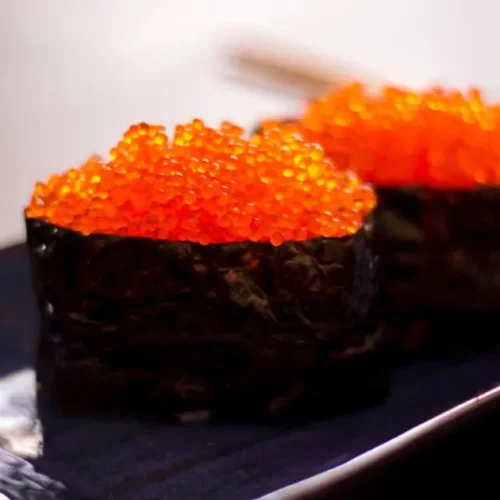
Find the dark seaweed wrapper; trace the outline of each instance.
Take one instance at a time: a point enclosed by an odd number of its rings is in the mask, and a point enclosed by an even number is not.
[[[405,188],[377,187],[378,205],[374,212],[374,247],[381,260],[381,281],[380,302],[381,312],[389,328],[405,348],[411,351],[426,350],[466,353],[484,349],[498,343],[496,329],[500,315],[500,232],[496,215],[500,208],[500,190],[494,187],[471,190],[445,190],[425,188]]]
[[[199,418],[214,416],[263,416],[289,414],[314,407],[331,409],[372,403],[387,393],[386,369],[380,349],[382,343],[373,306],[376,287],[376,263],[371,248],[369,225],[352,237],[291,242],[275,247],[268,243],[201,244],[104,235],[85,235],[38,220],[26,219],[33,279],[41,317],[39,369],[43,395],[68,411],[121,411],[133,408],[155,414]]]

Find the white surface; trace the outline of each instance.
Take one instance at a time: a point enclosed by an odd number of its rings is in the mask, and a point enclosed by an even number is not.
[[[500,67],[497,63],[497,49],[500,45],[500,3],[494,0],[108,0],[3,0],[0,5],[0,138],[3,156],[0,171],[0,246],[23,238],[21,209],[27,201],[34,181],[78,163],[94,152],[105,153],[130,123],[142,120],[164,123],[169,126],[198,116],[213,124],[228,118],[247,126],[253,125],[262,115],[284,114],[298,108],[301,104],[293,100],[236,86],[220,79],[219,47],[226,41],[252,31],[301,46],[312,53],[353,62],[360,68],[402,83],[419,85],[429,82],[442,82],[460,85],[479,83],[493,89],[500,87]]]

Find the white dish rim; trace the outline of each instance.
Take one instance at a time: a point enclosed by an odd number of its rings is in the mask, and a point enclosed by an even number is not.
[[[369,468],[378,462],[409,447],[413,443],[438,431],[460,418],[475,412],[480,408],[496,400],[500,400],[500,384],[494,388],[464,402],[446,411],[367,451],[340,465],[326,471],[292,484],[258,498],[258,500],[298,500],[331,487],[336,484]]]

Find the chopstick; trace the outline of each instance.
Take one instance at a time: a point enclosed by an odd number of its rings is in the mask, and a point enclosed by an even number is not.
[[[254,37],[245,42],[240,42],[231,46],[227,50],[229,65],[225,74],[230,79],[248,86],[258,87],[294,97],[303,100],[313,99],[332,90],[348,81],[360,79],[370,85],[374,83],[376,78],[366,75],[360,76],[360,72],[338,62],[330,62],[299,50],[287,44],[280,44],[275,41],[267,40],[260,37]]]
[[[293,52],[289,50],[263,50],[261,43],[256,45],[243,45],[236,48],[231,55],[236,74],[249,82],[259,82],[272,88],[280,89],[284,92],[291,93],[300,97],[313,98],[341,84],[337,71],[328,71],[297,56],[292,56]]]

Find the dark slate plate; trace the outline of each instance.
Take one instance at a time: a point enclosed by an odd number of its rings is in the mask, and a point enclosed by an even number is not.
[[[124,419],[117,420],[62,416],[51,410],[41,412],[43,428],[43,456],[31,461],[36,471],[64,484],[72,499],[183,499],[204,498],[213,500],[254,499],[278,490],[271,498],[299,498],[325,491],[346,499],[345,488],[358,489],[364,485],[368,495],[363,497],[359,490],[348,498],[389,498],[388,488],[381,497],[378,483],[388,477],[384,484],[400,486],[398,493],[406,496],[422,487],[436,489],[425,482],[427,477],[444,477],[446,463],[454,474],[449,478],[465,477],[460,467],[470,472],[472,467],[486,471],[480,452],[493,454],[500,439],[491,419],[500,416],[494,405],[496,392],[483,397],[480,402],[472,403],[405,435],[408,430],[465,401],[496,386],[500,379],[500,353],[495,353],[476,359],[420,362],[395,370],[393,392],[384,404],[368,409],[308,423],[292,425],[236,424],[198,424],[178,426]],[[0,251],[0,377],[32,366],[36,325],[36,313],[30,288],[27,255],[22,245]],[[33,393],[26,390],[26,386],[13,384],[0,412],[25,414],[27,420],[34,418]],[[474,483],[475,498],[491,498],[478,493],[486,483],[490,492],[495,481]],[[418,480],[398,469],[404,463],[409,463],[407,470],[418,471]],[[452,440],[443,446],[425,444],[444,436]],[[463,429],[470,428],[471,415],[477,423],[472,437]],[[308,478],[310,482],[285,490],[281,489]],[[412,461],[414,456],[420,456],[418,466]],[[448,491],[452,485],[450,478],[447,482]],[[432,451],[423,458],[421,452]],[[312,476],[330,471],[318,478]]]

